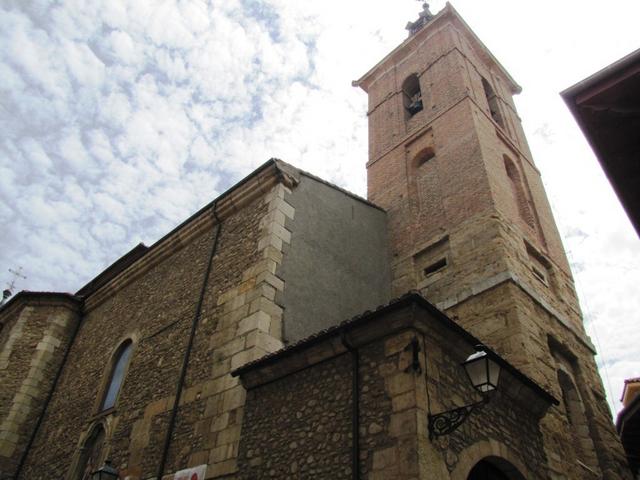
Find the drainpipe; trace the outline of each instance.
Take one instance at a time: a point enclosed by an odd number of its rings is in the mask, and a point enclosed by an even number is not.
[[[341,339],[342,343],[351,354],[352,362],[352,480],[359,480],[360,476],[359,455],[360,457],[359,436],[359,418],[360,414],[359,403],[359,350],[347,341],[345,329],[341,334]]]
[[[188,343],[185,352],[181,372],[176,387],[176,391],[175,398],[168,425],[161,457],[157,472],[156,479],[161,480],[164,474],[173,432],[174,430],[182,392],[197,328],[201,315],[202,307],[212,267],[214,257],[216,253],[222,224],[217,214],[217,201],[212,205],[212,213],[217,223],[217,227],[210,252],[206,271],[203,280],[194,316],[191,327]]]
[[[82,321],[82,315],[79,315],[71,337],[66,349],[62,360],[59,367],[56,372],[54,380],[45,400],[41,413],[38,418],[35,426],[31,433],[25,449],[18,464],[15,474],[13,478],[18,479],[40,428],[53,395],[56,389],[63,370],[67,362],[68,357],[72,347],[73,346]]]

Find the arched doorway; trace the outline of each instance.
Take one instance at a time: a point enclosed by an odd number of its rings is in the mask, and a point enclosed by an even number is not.
[[[466,480],[525,480],[525,478],[510,462],[498,457],[487,457],[478,462],[471,470]]]

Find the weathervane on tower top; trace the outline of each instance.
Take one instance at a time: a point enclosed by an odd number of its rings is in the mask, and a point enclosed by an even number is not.
[[[409,36],[413,35],[416,33],[432,19],[435,17],[430,11],[428,2],[424,2],[422,5],[423,11],[419,13],[419,18],[414,22],[408,22],[406,28],[409,32]],[[419,0],[417,1],[423,1]]]

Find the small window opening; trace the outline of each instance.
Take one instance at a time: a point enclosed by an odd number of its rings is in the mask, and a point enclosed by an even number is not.
[[[495,122],[499,124],[503,129],[505,128],[504,121],[500,112],[499,105],[499,100],[492,87],[486,79],[482,77],[482,82],[485,94],[489,108],[491,116]]]
[[[529,242],[525,240],[525,247],[529,258],[530,268],[535,278],[547,286],[550,286],[549,281],[553,274],[552,265],[546,257],[539,252]]]
[[[506,174],[510,181],[511,190],[518,209],[519,215],[531,228],[535,228],[534,217],[526,195],[521,176],[516,166],[512,160],[505,155],[503,158]]]
[[[404,107],[409,117],[410,117],[423,110],[422,95],[418,76],[416,74],[412,74],[404,81],[402,86],[403,100]]]
[[[431,275],[432,274],[442,269],[447,266],[447,261],[446,257],[445,257],[428,266],[424,269],[424,272],[425,276]]]
[[[535,277],[537,278],[545,284],[547,284],[547,279],[545,274],[534,266],[531,267]]]

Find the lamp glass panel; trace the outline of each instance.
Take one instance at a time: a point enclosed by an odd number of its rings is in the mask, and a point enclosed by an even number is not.
[[[478,389],[482,391],[488,391],[483,388],[487,383],[487,369],[486,358],[482,357],[482,358],[473,359],[473,360],[465,364],[465,368],[474,388]]]
[[[463,365],[474,388],[482,393],[485,393],[497,389],[500,371],[500,365],[489,357],[486,352],[481,350],[469,356]]]
[[[497,363],[492,360],[487,359],[489,366],[489,381],[492,386],[492,389],[497,388],[499,379],[500,371],[500,367]]]
[[[119,476],[118,471],[112,467],[110,461],[105,461],[104,465],[96,471],[91,474],[91,480],[116,480]]]

